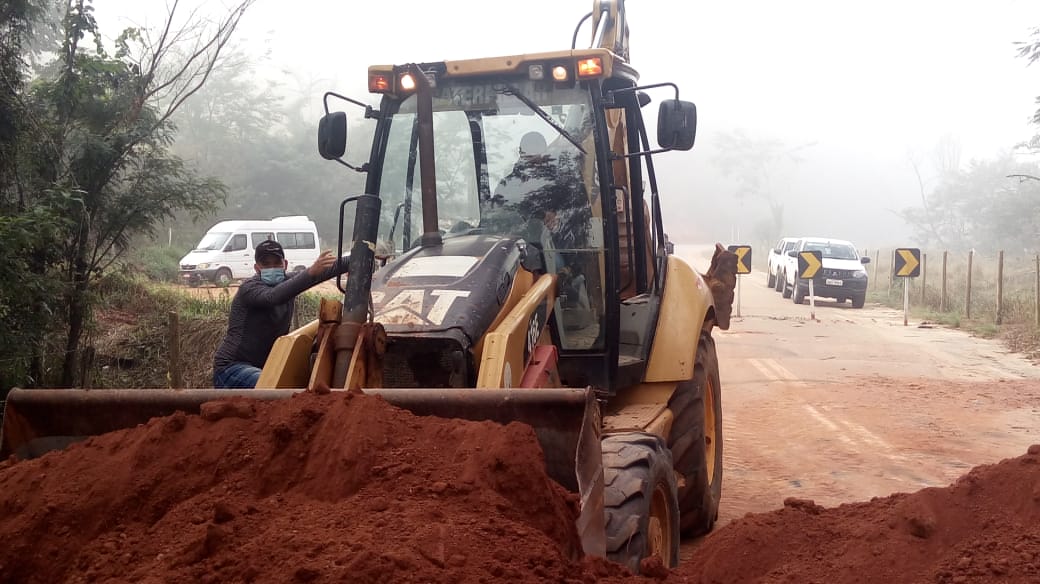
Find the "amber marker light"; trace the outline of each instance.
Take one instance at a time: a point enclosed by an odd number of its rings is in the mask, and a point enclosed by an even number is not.
[[[386,74],[373,74],[369,76],[369,91],[372,93],[389,93],[391,90],[390,76]]]
[[[603,72],[602,59],[599,57],[593,57],[589,58],[581,59],[577,62],[577,74],[579,78],[588,78],[600,76]]]

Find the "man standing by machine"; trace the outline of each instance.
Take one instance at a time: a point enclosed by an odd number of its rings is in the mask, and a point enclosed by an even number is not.
[[[347,270],[346,257],[338,261],[331,251],[324,251],[307,270],[289,274],[285,272],[287,265],[283,248],[277,241],[267,240],[260,243],[255,250],[255,276],[243,282],[233,299],[229,315],[228,330],[215,355],[213,371],[214,388],[254,388],[261,374],[261,370],[276,339],[280,336],[288,333],[292,318],[295,298],[304,291]]]

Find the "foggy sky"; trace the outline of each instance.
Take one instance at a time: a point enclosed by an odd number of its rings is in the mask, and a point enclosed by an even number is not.
[[[786,224],[790,235],[820,235],[851,239],[862,247],[908,243],[910,231],[896,213],[920,200],[908,153],[922,157],[927,176],[929,151],[946,134],[959,140],[963,159],[992,156],[1037,133],[1028,123],[1040,90],[1040,67],[1027,68],[1024,60],[1016,58],[1013,42],[1026,39],[1030,27],[1040,26],[1040,2],[1019,0],[965,1],[916,0],[858,3],[817,0],[697,2],[674,0],[628,0],[632,62],[646,83],[676,82],[683,98],[697,102],[699,113],[698,145],[689,153],[668,153],[657,161],[667,228],[689,241],[751,241],[766,212],[763,201],[734,199],[734,181],[722,177],[714,160],[713,135],[739,128],[752,137],[780,140],[793,146],[812,143],[780,191],[787,193]],[[575,24],[593,5],[587,0],[463,1],[330,2],[261,0],[244,18],[239,37],[249,53],[266,54],[265,75],[285,81],[288,92],[315,81],[314,118],[320,116],[319,93],[329,88],[377,104],[365,91],[367,65],[513,54],[569,48]],[[128,24],[158,25],[163,4],[125,0],[95,0],[100,27],[113,37]],[[578,47],[588,46],[588,26],[580,34]],[[217,11],[218,2],[206,2],[206,11]]]

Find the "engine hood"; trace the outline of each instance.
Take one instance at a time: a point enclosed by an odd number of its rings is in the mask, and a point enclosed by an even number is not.
[[[827,269],[858,271],[865,271],[865,268],[859,260],[835,259],[831,258],[823,258],[822,262],[822,266]]]
[[[373,274],[372,295],[376,321],[382,324],[389,334],[448,331],[456,328],[465,335],[471,344],[481,337],[497,315],[507,297],[520,262],[520,254],[514,239],[483,235],[466,235],[445,239],[442,246],[415,249],[398,258]]]

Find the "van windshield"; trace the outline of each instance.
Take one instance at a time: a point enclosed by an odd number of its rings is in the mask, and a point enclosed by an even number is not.
[[[225,232],[208,232],[196,246],[196,251],[209,251],[221,249],[228,239],[231,233]]]

